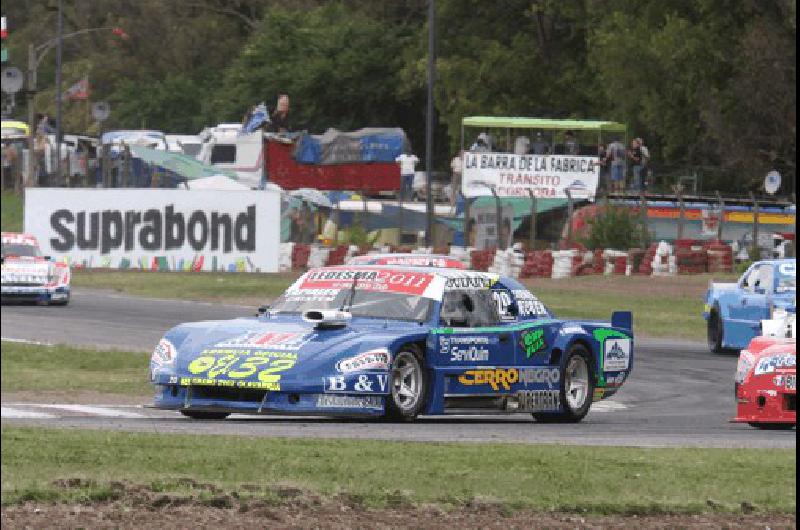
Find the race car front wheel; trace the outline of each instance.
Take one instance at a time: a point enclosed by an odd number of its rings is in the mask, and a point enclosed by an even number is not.
[[[427,384],[427,376],[422,364],[421,354],[414,349],[408,348],[397,353],[393,359],[390,374],[390,392],[387,398],[386,414],[388,418],[396,420],[411,421],[419,414],[425,403]]]
[[[219,412],[202,411],[192,410],[182,410],[179,412],[183,415],[193,419],[202,420],[221,420],[229,416],[229,413]]]
[[[716,310],[712,310],[709,316],[707,327],[707,335],[709,350],[713,353],[723,353],[723,324],[718,312]]]
[[[564,412],[556,413],[534,413],[533,417],[539,422],[546,423],[576,423],[581,421],[587,414],[591,406],[594,390],[594,382],[592,374],[590,358],[588,350],[582,344],[575,344],[568,351],[564,370],[562,374],[560,385],[560,401]]]

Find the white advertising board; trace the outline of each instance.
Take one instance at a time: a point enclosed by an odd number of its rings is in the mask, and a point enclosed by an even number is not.
[[[545,155],[518,155],[506,153],[480,152],[465,152],[462,179],[462,194],[466,197],[490,196],[493,187],[501,197],[529,197],[528,189],[532,189],[536,198],[567,198],[565,190],[569,190],[573,198],[586,199],[593,199],[597,191],[600,168],[598,157],[588,156]]]
[[[29,188],[25,191],[24,232],[36,235],[44,254],[78,267],[190,271],[277,272],[280,243],[280,197],[277,192],[252,190],[242,191],[140,189],[93,189]]]

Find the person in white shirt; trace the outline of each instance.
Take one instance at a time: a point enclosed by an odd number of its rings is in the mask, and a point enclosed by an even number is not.
[[[409,199],[411,196],[413,182],[416,164],[419,162],[419,158],[412,154],[403,153],[394,160],[400,164],[401,180],[401,198],[405,200]]]
[[[452,206],[454,206],[456,202],[457,196],[460,191],[462,170],[462,159],[463,151],[461,151],[455,156],[454,156],[451,162],[451,170],[452,176],[451,180],[450,201]]]

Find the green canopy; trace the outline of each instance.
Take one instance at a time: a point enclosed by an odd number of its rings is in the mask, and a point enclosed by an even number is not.
[[[584,130],[625,132],[627,127],[623,124],[609,121],[589,120],[559,119],[515,117],[495,117],[473,116],[463,118],[462,125],[470,127],[497,128],[553,129],[560,130]]]
[[[141,160],[149,164],[158,166],[171,171],[189,180],[191,180],[219,175],[223,175],[235,180],[239,180],[235,172],[204,164],[195,159],[184,154],[148,148],[143,146],[135,145],[129,145],[132,156]]]

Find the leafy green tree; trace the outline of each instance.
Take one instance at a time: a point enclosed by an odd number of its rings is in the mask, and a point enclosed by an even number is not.
[[[616,249],[623,250],[633,248],[645,248],[649,243],[650,235],[637,212],[629,208],[607,205],[597,211],[597,215],[588,219],[584,235],[578,239],[589,249]]]

